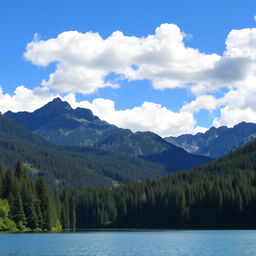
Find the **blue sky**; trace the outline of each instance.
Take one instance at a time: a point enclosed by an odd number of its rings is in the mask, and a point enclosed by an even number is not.
[[[0,29],[1,33],[0,48],[0,84],[2,91],[0,98],[0,110],[3,112],[9,109],[13,111],[25,110],[32,111],[57,95],[70,102],[74,107],[81,106],[90,108],[103,119],[120,126],[134,130],[151,130],[163,136],[202,131],[211,126],[227,125],[231,126],[241,121],[256,121],[256,110],[253,102],[254,92],[254,60],[251,56],[254,49],[254,34],[256,7],[255,1],[228,0],[224,1],[187,0],[179,1],[115,1],[57,0],[53,1],[3,0],[0,4]],[[96,42],[109,39],[114,31],[122,31],[122,40],[137,39],[132,44],[126,43],[112,56],[112,50],[106,50],[107,59],[100,58],[87,64],[87,54],[78,64],[80,52],[73,53],[72,44],[86,45],[88,38],[82,36],[91,31],[99,34],[101,38]],[[151,58],[147,64],[148,46],[156,49],[157,45],[146,39],[149,35],[155,36],[153,39],[161,41],[167,40],[167,45],[171,45],[173,40],[177,40],[173,47],[163,46],[162,50],[155,50],[156,64]],[[58,43],[62,44],[71,35],[70,31],[77,31],[77,35],[71,34],[75,39],[56,53],[52,50],[54,46],[49,40],[53,40],[64,32],[68,33]],[[171,57],[167,59],[168,52],[176,52],[177,46],[185,57],[176,61]],[[139,40],[146,44],[134,56],[130,57]],[[127,73],[127,67],[144,68],[139,74]],[[228,44],[230,51],[225,55],[227,37],[233,29],[239,32],[231,36]],[[122,66],[120,53],[125,60],[126,54],[125,46],[127,49],[127,59],[132,59],[119,70],[118,65]],[[102,62],[91,71],[91,67],[83,69],[83,65],[96,65],[95,61]],[[111,41],[114,47],[119,48],[116,38]],[[181,50],[178,42],[180,35],[183,35]],[[238,47],[248,50],[244,53],[238,53]],[[191,75],[191,71],[194,67],[199,75]],[[160,28],[161,40],[155,31],[156,28]],[[241,40],[241,33],[246,43],[237,45]],[[86,78],[76,83],[76,76]],[[39,48],[39,42],[45,42],[44,48]],[[230,70],[232,78],[227,77],[226,70]],[[51,73],[55,75],[53,81],[48,80]],[[161,26],[161,24],[175,24],[175,26]],[[33,46],[26,50],[27,45],[32,42]],[[52,56],[46,56],[50,49]],[[144,53],[141,61],[140,51]],[[194,49],[192,55],[188,49]],[[114,68],[108,68],[118,62]],[[87,47],[80,47],[85,52]],[[235,102],[243,102],[238,106]],[[73,66],[79,67],[72,71]],[[90,88],[85,87],[91,82]],[[186,58],[187,53],[191,63]],[[102,69],[102,63],[107,63]],[[251,28],[246,32],[244,28]],[[103,78],[103,85],[99,77]],[[108,87],[107,82],[113,84]],[[114,88],[117,82],[118,88]],[[166,56],[167,60],[162,61]],[[154,73],[159,69],[159,73]]]

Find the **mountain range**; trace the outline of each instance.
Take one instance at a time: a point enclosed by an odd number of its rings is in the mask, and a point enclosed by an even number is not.
[[[115,184],[143,180],[154,177],[159,177],[171,172],[190,168],[211,161],[208,157],[193,155],[167,142],[156,134],[149,132],[140,132],[134,133],[129,130],[119,128],[101,120],[89,110],[80,108],[74,109],[67,103],[57,98],[32,113],[24,112],[13,113],[9,112],[0,116],[0,162],[6,166],[13,168],[17,160],[21,160],[29,173],[36,176],[44,176],[53,187],[59,186],[63,187],[68,185],[74,187],[97,185],[105,185],[109,186]]]
[[[195,135],[187,134],[176,137],[166,137],[165,140],[177,146],[182,148],[190,153],[207,156],[216,159],[225,155],[230,152],[243,146],[249,142],[256,139],[256,124],[243,122],[231,128],[224,126],[218,128],[212,127],[207,132],[203,133],[199,133]]]
[[[100,119],[96,116],[88,109],[80,108],[73,109],[68,103],[63,101],[58,97],[41,108],[31,113],[27,112],[22,112],[14,113],[9,111],[3,115],[21,125],[32,132],[55,144],[84,147],[83,146],[92,147],[109,152],[118,153],[147,159],[164,165],[168,168],[168,172],[184,169],[191,168],[197,165],[209,162],[211,159],[207,157],[192,155],[168,142],[159,136],[151,132],[138,132],[134,133],[127,129],[119,128]],[[165,151],[165,161],[159,160],[155,156],[163,153]]]
[[[14,159],[19,158],[25,160],[32,169],[40,170],[44,169],[44,175],[53,175],[55,180],[59,183],[65,183],[64,179],[56,179],[56,169],[60,170],[61,163],[60,159],[65,159],[66,165],[76,173],[82,172],[85,177],[91,176],[91,178],[80,178],[73,183],[98,184],[111,184],[115,182],[126,183],[131,181],[142,180],[151,177],[159,177],[168,173],[192,168],[223,156],[233,150],[241,147],[256,138],[256,124],[243,122],[231,128],[224,126],[217,128],[211,128],[207,132],[194,135],[187,134],[176,137],[163,138],[151,132],[133,132],[128,129],[123,129],[102,120],[93,114],[89,109],[81,108],[74,109],[66,102],[56,97],[54,100],[33,112],[7,112],[0,118],[1,132],[0,149],[8,146],[9,151],[14,148],[16,152],[16,158],[12,158],[2,154],[0,160],[4,163],[14,164]],[[24,158],[24,150],[16,150],[19,147],[31,150],[32,145],[37,148],[38,155],[37,160]],[[44,159],[42,150],[47,150],[51,156],[53,166],[57,166],[54,172],[52,167],[48,167],[45,160],[43,165],[38,164],[39,159]],[[10,147],[10,140],[15,140],[15,145]]]

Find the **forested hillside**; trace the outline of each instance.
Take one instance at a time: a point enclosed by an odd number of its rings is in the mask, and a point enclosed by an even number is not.
[[[120,186],[113,189],[99,188],[84,189],[76,192],[77,210],[77,227],[98,227],[102,226],[121,227],[190,228],[256,228],[256,141],[245,147],[228,155],[224,158],[188,171],[172,174],[159,180],[148,180],[145,182]]]
[[[133,181],[144,180],[149,177],[159,177],[167,173],[167,168],[161,165],[132,156],[117,153],[113,153],[93,148],[62,146],[55,145],[45,140],[39,136],[28,131],[24,128],[10,120],[0,115],[0,163],[5,167],[14,168],[17,161],[20,160],[25,163],[25,167],[29,172],[31,176],[44,176],[48,184],[55,188],[68,186],[72,187],[91,186],[99,185],[106,186],[110,186],[114,183],[127,183]]]

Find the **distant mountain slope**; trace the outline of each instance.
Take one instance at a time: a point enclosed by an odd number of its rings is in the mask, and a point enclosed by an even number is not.
[[[24,128],[10,120],[0,115],[0,162],[7,167],[14,167],[17,160],[25,162],[28,170],[33,174],[38,176],[42,175],[46,177],[49,183],[53,186],[57,185],[62,186],[70,186],[75,187],[82,186],[105,185],[112,185],[112,182],[128,183],[132,181],[143,180],[150,177],[159,177],[167,173],[166,168],[161,165],[135,157],[122,154],[106,152],[98,149],[81,147],[77,148],[68,146],[54,145],[35,134],[28,131]]]
[[[117,152],[123,152],[140,156],[144,159],[154,162],[163,164],[168,168],[168,172],[174,172],[180,170],[189,169],[199,165],[207,163],[211,161],[212,159],[208,157],[196,155],[191,154],[180,148],[165,141],[159,136],[153,133],[149,132],[141,132],[131,133],[126,132],[125,134],[121,133],[114,133],[100,141],[96,145],[96,146],[106,150]]]
[[[171,148],[168,150],[158,154],[149,155],[142,157],[145,159],[153,162],[160,163],[168,167],[168,172],[174,172],[178,170],[185,170],[190,169],[197,166],[208,163],[212,160],[208,157],[204,156],[191,154],[187,152],[180,148],[178,150],[175,146],[175,149]]]
[[[186,150],[187,152],[206,156],[213,158],[218,158],[228,153],[232,150],[237,149],[241,147],[247,143],[256,139],[256,124],[243,122],[231,128],[224,126],[217,128],[210,128],[207,132],[194,135],[187,134],[176,137],[168,137],[164,139],[169,142]]]
[[[134,133],[129,130],[121,130],[114,132],[107,136],[102,138],[99,142],[95,143],[95,147],[114,152],[121,152],[134,155],[141,156],[157,154],[170,149],[171,148],[178,148],[172,145],[164,140],[159,136],[151,132],[138,132]]]
[[[9,118],[35,133],[54,143],[59,144],[73,146],[81,146],[88,145],[110,152],[127,154],[131,156],[143,157],[148,156],[148,160],[166,165],[169,171],[174,171],[184,169],[184,165],[188,168],[211,161],[210,158],[191,156],[184,151],[162,139],[161,137],[151,132],[138,132],[134,133],[127,129],[122,129],[101,120],[92,114],[91,110],[80,108],[74,109],[66,102],[61,101],[61,99],[57,98],[32,113],[24,112],[13,113],[9,111],[3,115]],[[158,155],[165,152],[160,158]]]

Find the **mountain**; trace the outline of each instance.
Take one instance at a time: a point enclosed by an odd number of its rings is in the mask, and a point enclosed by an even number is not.
[[[31,113],[27,112],[21,112],[15,113],[8,111],[4,116],[20,124],[29,130],[43,137],[49,141],[56,144],[74,146],[89,146],[106,151],[114,153],[120,153],[143,158],[147,160],[165,165],[169,172],[180,170],[186,168],[191,168],[197,165],[206,163],[213,160],[207,157],[197,156],[192,156],[185,151],[169,143],[157,135],[151,132],[138,132],[134,133],[127,129],[122,129],[101,120],[88,109],[80,108],[73,109],[68,103],[56,98],[41,108]]]
[[[107,152],[99,149],[91,148],[56,145],[49,142],[39,136],[28,131],[26,129],[5,117],[0,115],[0,161],[5,167],[14,168],[17,160],[21,160],[29,173],[33,176],[44,176],[52,187],[65,186],[77,187],[82,186],[105,185],[109,186],[115,183],[127,183],[133,181],[143,180],[150,177],[159,177],[167,173],[166,167],[129,155]]]
[[[256,139],[256,124],[243,122],[231,128],[224,126],[217,128],[211,127],[207,132],[194,135],[187,134],[176,137],[169,137],[165,138],[166,141],[184,149],[185,150],[190,153],[207,156],[216,159],[228,153],[233,150],[237,149],[243,146],[247,143]]]
[[[105,134],[118,129],[117,127],[99,119],[98,117],[93,115],[89,109],[80,108],[72,109],[70,105],[66,102],[64,102],[59,98],[55,98],[55,99],[39,109],[31,113],[27,112],[22,112],[14,113],[10,111],[6,112],[4,116],[20,124],[27,129],[37,134],[54,143],[78,146],[91,146],[101,138]]]

